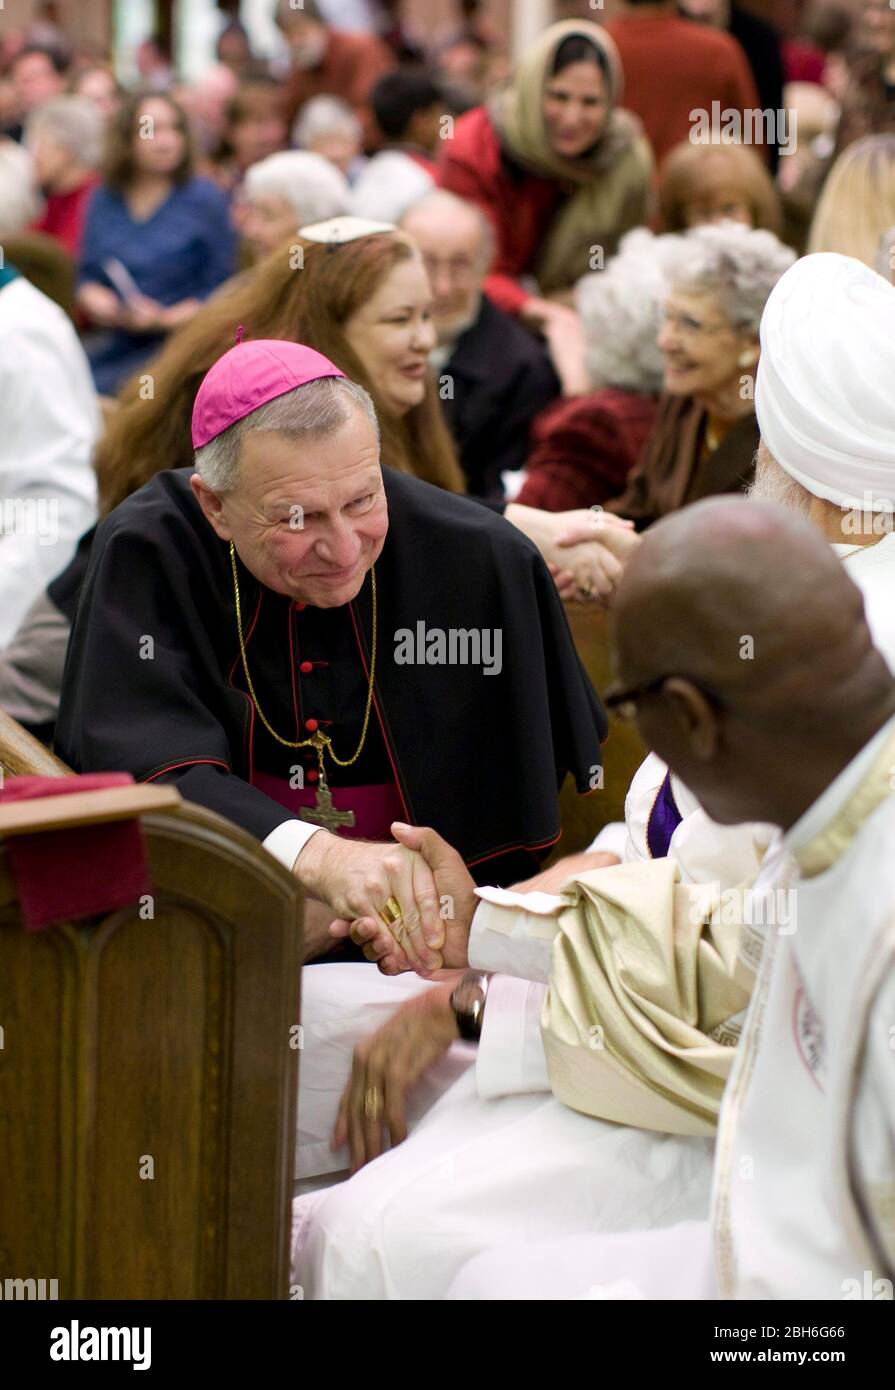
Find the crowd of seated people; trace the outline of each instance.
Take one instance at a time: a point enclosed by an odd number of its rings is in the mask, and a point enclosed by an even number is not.
[[[657,1297],[796,1296],[801,1286],[760,1251],[787,1247],[812,1297],[832,1297],[856,1265],[893,1277],[891,1092],[878,1081],[895,976],[879,914],[867,906],[856,951],[874,988],[860,1051],[815,1065],[848,1111],[855,1205],[812,1232],[809,1203],[829,1177],[775,1110],[773,1058],[803,965],[832,1037],[863,986],[849,965],[841,999],[824,988],[840,929],[838,898],[811,885],[862,854],[855,901],[895,907],[895,882],[873,849],[895,806],[884,777],[895,715],[895,389],[895,7],[816,0],[781,32],[764,7],[730,0],[619,0],[605,15],[568,3],[518,52],[483,3],[460,3],[447,27],[415,28],[400,4],[378,5],[367,29],[341,28],[328,4],[277,2],[278,52],[256,53],[248,27],[225,15],[207,69],[191,81],[161,35],[146,33],[130,83],[111,54],[47,23],[0,37],[0,708],[82,774],[118,772],[165,784],[241,826],[306,889],[303,1044],[292,1278],[311,1299],[549,1297],[547,1270],[571,1298],[618,1275]],[[818,938],[775,946],[715,915],[707,888],[733,893],[746,879],[770,894],[791,883]],[[603,775],[626,722],[643,765],[612,790],[627,800],[624,826],[601,812]],[[750,1143],[780,1175],[747,1195],[717,1196]],[[791,1062],[794,1108],[820,1156],[828,1123]],[[588,834],[561,838],[574,794],[589,796]],[[481,636],[480,660],[443,655],[457,633]],[[740,133],[706,135],[699,114],[721,107]],[[735,1239],[746,1253],[735,1270],[707,1253]],[[162,657],[141,665],[130,650],[148,631]],[[674,1248],[689,1265],[683,1296],[668,1273]]]

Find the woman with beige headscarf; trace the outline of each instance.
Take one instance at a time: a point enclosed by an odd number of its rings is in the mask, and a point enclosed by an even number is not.
[[[600,267],[614,253],[622,234],[648,220],[652,159],[636,118],[618,108],[623,82],[621,62],[612,39],[597,25],[584,21],[566,21],[549,27],[522,57],[513,82],[489,104],[471,110],[457,120],[452,139],[445,140],[437,174],[440,185],[481,206],[495,226],[497,249],[486,291],[499,307],[547,333],[573,316],[559,300],[583,274]]]

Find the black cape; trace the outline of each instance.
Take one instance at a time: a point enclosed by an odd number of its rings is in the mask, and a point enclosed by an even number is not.
[[[557,791],[569,771],[581,793],[593,788],[607,726],[604,711],[578,659],[554,584],[537,550],[518,530],[485,507],[384,468],[390,527],[376,570],[379,610],[375,713],[360,763],[344,771],[326,764],[331,788],[394,780],[409,822],[433,826],[457,848],[478,881],[506,884],[528,874],[560,833]],[[216,536],[192,495],[189,468],[162,472],[99,525],[81,593],[66,664],[56,739],[57,752],[77,771],[126,770],[139,780],[175,782],[185,798],[215,810],[262,840],[291,814],[251,781],[260,773],[285,778],[297,767],[316,767],[313,750],[286,750],[269,737],[252,707],[240,661],[229,547]],[[320,719],[342,759],[356,749],[365,701],[372,626],[370,577],[353,604],[334,609],[303,608],[259,585],[242,565],[238,568],[250,674],[262,713],[284,739],[306,738],[305,719]],[[421,621],[427,629],[501,629],[502,670],[492,676],[473,665],[398,664],[398,631],[418,632]],[[309,657],[316,663],[310,675],[298,670]]]

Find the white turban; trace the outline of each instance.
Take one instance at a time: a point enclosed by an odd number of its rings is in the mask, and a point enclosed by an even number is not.
[[[773,457],[787,473],[816,497],[861,510],[895,510],[895,287],[858,260],[838,254],[816,253],[798,261],[779,279],[766,304],[760,330],[762,352],[757,377],[755,404],[762,440]]]

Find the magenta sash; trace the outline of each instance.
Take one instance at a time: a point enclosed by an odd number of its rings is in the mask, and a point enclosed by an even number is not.
[[[340,811],[352,810],[356,821],[352,827],[340,826],[336,832],[344,837],[383,841],[391,841],[390,825],[394,820],[404,820],[402,803],[394,782],[378,785],[331,788],[334,808]],[[312,808],[316,800],[316,785],[308,785],[303,788],[292,788],[288,780],[255,771],[251,783],[300,819],[301,808]]]

